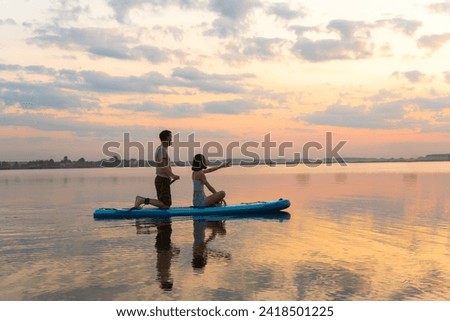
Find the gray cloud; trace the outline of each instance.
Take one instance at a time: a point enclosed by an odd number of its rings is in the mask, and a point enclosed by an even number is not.
[[[113,10],[114,11],[116,20],[120,22],[124,22],[127,18],[130,11],[137,8],[141,8],[145,5],[149,5],[157,7],[163,7],[170,3],[170,1],[158,0],[130,0],[126,1],[120,0],[109,0],[108,3]]]
[[[94,137],[97,139],[109,140],[113,139],[117,140],[122,138],[124,133],[132,133],[132,140],[150,137],[157,137],[158,128],[153,128],[151,124],[148,126],[133,125],[131,129],[130,126],[108,125],[97,122],[87,122],[71,117],[57,117],[53,115],[44,113],[33,113],[26,112],[19,114],[2,114],[0,118],[0,126],[18,126],[31,127],[40,130],[52,132],[57,131],[66,132],[70,132],[79,137]],[[27,137],[27,142],[31,139]]]
[[[237,36],[247,29],[246,25],[241,22],[236,22],[229,18],[221,17],[216,19],[213,23],[212,28],[204,32],[204,35],[209,36],[216,36],[220,38],[225,38],[231,36]]]
[[[129,110],[139,112],[151,112],[160,113],[164,111],[165,109],[169,108],[169,106],[164,104],[147,101],[148,102],[144,102],[135,104],[113,104],[109,106],[110,108],[124,110]]]
[[[439,49],[443,46],[448,42],[450,41],[450,33],[446,33],[442,34],[428,35],[420,37],[418,41],[418,46],[423,48],[427,48],[431,50],[431,51],[435,51]]]
[[[450,14],[450,2],[448,1],[446,2],[434,3],[429,5],[428,7],[431,12],[436,13]]]
[[[373,57],[376,48],[374,43],[371,38],[371,33],[372,29],[390,27],[395,31],[399,31],[411,37],[418,29],[422,25],[420,21],[400,18],[380,20],[373,23],[345,20],[341,19],[331,20],[326,27],[326,33],[330,34],[337,33],[340,39],[331,38],[325,39],[315,40],[305,37],[306,32],[322,33],[318,26],[290,26],[289,29],[295,32],[298,38],[292,47],[292,52],[296,55],[308,61],[315,62],[343,59],[361,59]]]
[[[246,56],[254,57],[262,59],[271,59],[279,55],[280,51],[279,49],[286,40],[278,38],[270,38],[254,37],[256,38],[247,39],[247,41],[244,41],[245,47],[242,52]]]
[[[114,10],[116,20],[120,22],[126,22],[126,21],[131,10],[136,9],[142,9],[147,6],[151,10],[157,10],[172,5],[176,5],[182,8],[196,8],[200,6],[204,6],[205,1],[201,0],[129,0],[125,1],[121,0],[108,0],[108,4]]]
[[[448,83],[450,83],[450,71],[446,72],[445,71],[444,76],[445,78]]]
[[[65,23],[72,21],[78,21],[80,17],[89,14],[90,11],[89,6],[83,6],[80,4],[80,0],[60,0],[52,3],[53,7],[48,10],[54,14],[54,18],[53,20],[54,24]]]
[[[423,73],[417,70],[411,70],[413,71],[401,72],[395,72],[394,71],[393,76],[398,77],[402,77],[406,78],[409,82],[413,83],[417,83],[425,79],[426,75]]]
[[[79,28],[61,28],[53,26],[37,29],[34,36],[29,39],[29,42],[35,44],[42,46],[53,45],[65,49],[69,48],[86,52],[94,56],[113,58],[121,60],[135,60],[144,59],[154,64],[164,63],[171,60],[174,54],[171,50],[149,45],[134,45],[139,43],[139,39],[123,35],[119,29],[90,28],[81,29]]]
[[[274,59],[280,56],[284,45],[290,43],[284,39],[278,38],[269,38],[255,37],[253,38],[247,38],[242,41],[236,42],[230,42],[225,48],[224,52],[221,56],[223,60],[228,62],[241,61],[245,61],[252,59],[269,60]]]
[[[81,89],[86,89],[98,92],[121,93],[161,93],[163,92],[160,87],[170,84],[170,81],[164,76],[156,72],[152,72],[139,76],[130,76],[126,77],[112,76],[103,72],[89,71],[83,71],[78,74],[82,77],[83,81],[81,85]]]
[[[197,117],[206,114],[223,114],[227,115],[244,114],[248,113],[253,110],[266,107],[267,106],[243,99],[234,99],[236,100],[218,101],[212,101],[201,104],[195,104],[183,103],[171,105],[152,102],[148,101],[140,104],[120,104],[110,105],[111,108],[154,113],[160,116],[170,118],[178,118]]]
[[[303,37],[304,33],[311,32],[320,32],[320,28],[315,26],[306,26],[298,25],[288,26],[288,30],[292,31],[299,37]]]
[[[450,124],[446,118],[441,116],[441,112],[445,109],[450,108],[450,97],[443,97],[434,99],[422,98],[407,100],[402,100],[379,104],[369,108],[365,106],[352,106],[334,105],[329,107],[323,111],[318,111],[299,118],[312,124],[345,127],[359,128],[382,129],[413,128],[420,128],[423,130],[435,131],[450,132]],[[432,124],[425,120],[412,118],[408,117],[408,110],[411,106],[419,111],[423,111],[427,110],[435,113],[434,120],[438,122],[438,126]]]
[[[247,14],[252,11],[256,7],[262,6],[258,0],[229,0],[225,1],[221,0],[211,0],[209,6],[212,11],[219,13],[220,16],[228,18],[234,21],[239,21],[246,18]]]
[[[163,116],[171,118],[183,118],[196,117],[200,116],[203,112],[204,110],[203,106],[194,104],[184,103],[179,103],[181,104],[176,104],[170,107],[171,108],[166,108],[161,114],[161,116]]]
[[[129,59],[134,58],[130,55],[128,44],[137,42],[136,39],[122,35],[119,30],[95,28],[62,28],[51,26],[36,29],[34,36],[28,40],[32,43],[43,46],[54,45],[66,49],[71,48],[73,49],[84,50],[94,55],[122,59]]]
[[[205,35],[216,36],[223,38],[230,36],[236,36],[244,32],[248,28],[246,21],[248,14],[256,8],[262,6],[258,0],[229,0],[225,1],[219,0],[211,0],[209,4],[209,9],[220,16],[213,22],[212,28],[206,31]]]
[[[416,107],[420,110],[424,110],[436,112],[440,112],[446,109],[450,108],[450,96],[446,96],[448,97],[426,98],[421,98],[421,97],[413,99],[401,101],[404,105],[408,105]]]
[[[338,59],[359,59],[371,57],[374,49],[372,44],[369,42],[370,36],[368,25],[362,22],[357,21],[339,20],[331,20],[327,27],[328,32],[337,32],[340,36],[340,40],[332,39],[325,39],[316,41],[300,36],[297,42],[293,45],[292,50],[294,54],[308,61],[315,62]]]
[[[75,94],[65,91],[60,88],[55,87],[51,84],[39,83],[30,83],[6,81],[0,80],[0,101],[3,101],[6,106],[18,104],[25,109],[35,109],[48,108],[63,109],[94,108],[98,107],[98,103],[96,99]]]
[[[329,107],[324,111],[318,111],[301,118],[312,124],[337,126],[342,127],[365,128],[391,128],[393,124],[389,124],[389,121],[397,121],[401,119],[403,114],[403,109],[401,105],[387,107],[387,105],[383,105],[369,109],[363,106],[354,107],[350,106],[334,105]]]
[[[236,84],[240,81],[251,76],[246,74],[240,75],[235,75],[207,74],[195,68],[189,67],[183,68],[175,68],[172,73],[172,77],[177,80],[176,85],[191,88],[196,88],[206,92],[221,93],[241,93],[245,91],[242,86]]]
[[[377,21],[374,25],[374,27],[381,27],[385,26],[392,27],[394,30],[399,31],[407,35],[411,36],[415,34],[418,29],[422,26],[422,22],[421,22],[417,20],[412,20],[400,18],[395,18],[393,19],[389,19],[381,20]]]
[[[316,62],[339,59],[361,59],[371,57],[373,53],[373,47],[364,40],[353,39],[345,40],[334,40],[330,39],[314,41],[309,39],[303,39],[296,42],[292,48],[292,50],[295,54],[304,59],[312,62]]]
[[[0,19],[0,26],[6,25],[10,25],[14,26],[18,24],[17,23],[15,20],[9,18],[7,19]]]
[[[363,22],[358,21],[340,20],[331,20],[327,26],[330,31],[336,31],[341,35],[341,39],[345,40],[357,37],[357,33],[362,33],[362,36],[370,36],[368,29],[369,29],[367,24]]]
[[[169,26],[165,27],[163,26],[157,25],[153,27],[152,26],[152,31],[161,33],[165,36],[166,36],[170,35],[174,39],[178,41],[180,41],[183,39],[186,32],[184,29],[177,27],[173,26]]]
[[[145,112],[154,113],[160,116],[170,118],[177,118],[196,117],[203,113],[204,109],[203,106],[193,104],[183,103],[172,105],[157,103],[148,101],[138,104],[115,104],[110,106],[111,108],[118,109],[130,110],[138,112]]]
[[[23,113],[19,114],[3,114],[0,120],[0,126],[20,126],[31,127],[39,130],[50,131],[66,131],[75,133],[80,136],[88,136],[93,135],[101,137],[105,137],[105,127],[98,124],[90,123],[67,118],[56,117],[48,114]],[[108,130],[110,133],[114,132],[114,128],[108,126]]]
[[[242,99],[236,99],[238,100],[219,101],[209,102],[204,104],[204,108],[205,112],[215,114],[240,114],[247,113],[251,110],[261,108],[261,105],[259,105],[255,102]]]
[[[22,74],[25,80],[27,76],[36,75],[46,75],[52,78],[45,83],[18,81],[7,81],[0,79],[0,106],[5,107],[15,105],[19,105],[26,109],[37,109],[48,108],[61,109],[84,108],[98,108],[98,94],[111,93],[146,94],[155,93],[159,94],[176,93],[175,88],[183,88],[196,89],[203,92],[218,93],[242,93],[246,91],[240,83],[244,80],[254,76],[247,74],[209,74],[191,67],[174,69],[171,76],[167,77],[157,72],[150,72],[137,76],[112,76],[104,72],[90,71],[57,70],[41,66],[25,66],[0,64],[0,70]],[[138,111],[153,110],[166,114],[164,109],[173,108],[172,113],[174,117],[202,111],[201,107],[182,104],[175,106],[160,106],[144,104],[139,106],[118,105],[114,108],[130,109]]]
[[[305,9],[301,7],[297,8],[292,8],[290,3],[278,3],[280,4],[276,4],[269,6],[266,10],[268,14],[274,15],[279,18],[286,20],[291,20],[301,17],[299,18],[304,17],[306,16]]]

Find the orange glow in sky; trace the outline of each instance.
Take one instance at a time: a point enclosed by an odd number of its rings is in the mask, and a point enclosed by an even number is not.
[[[337,140],[348,141],[341,156],[376,157],[415,157],[436,153],[449,153],[450,131],[450,45],[449,2],[421,0],[401,4],[391,1],[366,2],[353,0],[301,2],[258,0],[222,1],[168,2],[157,6],[141,0],[126,1],[45,1],[5,0],[0,15],[0,160],[58,159],[66,155],[72,158],[100,159],[102,143],[121,139],[126,132],[140,140],[157,140],[158,132],[167,128],[181,135],[195,134],[200,141],[261,141],[268,132],[278,141],[290,141],[296,146],[325,137],[326,132],[333,132]]]

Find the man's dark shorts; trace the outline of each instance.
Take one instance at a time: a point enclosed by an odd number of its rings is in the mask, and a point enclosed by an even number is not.
[[[160,177],[162,176],[156,176],[155,181],[155,185],[157,193],[157,197],[159,201],[163,202],[165,205],[170,206],[172,205],[171,193],[170,184],[170,178]]]

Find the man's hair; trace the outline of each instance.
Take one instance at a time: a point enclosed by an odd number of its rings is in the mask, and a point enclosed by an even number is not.
[[[170,130],[164,130],[160,132],[159,137],[161,142],[163,142],[168,141],[170,135],[172,134]]]

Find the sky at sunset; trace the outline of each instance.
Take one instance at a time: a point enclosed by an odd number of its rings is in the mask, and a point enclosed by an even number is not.
[[[300,152],[306,143],[316,141],[324,146],[327,131],[333,134],[333,145],[347,141],[339,153],[345,157],[414,157],[437,153],[450,153],[450,1],[434,0],[386,1],[348,0],[334,1],[204,0],[0,0],[0,161],[71,158],[103,159],[102,145],[110,141],[124,142],[124,132],[134,141],[147,146],[148,142],[158,143],[158,132],[169,128],[183,140],[191,134],[203,145],[214,140],[222,144],[253,142],[260,144],[268,133],[277,146],[285,142],[293,142],[286,154]],[[313,149],[315,157],[322,157],[325,149]],[[260,153],[260,145],[253,150]]]

